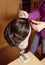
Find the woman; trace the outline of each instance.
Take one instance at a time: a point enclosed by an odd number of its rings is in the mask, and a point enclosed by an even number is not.
[[[41,0],[41,2],[38,8],[33,12],[28,14],[26,11],[20,11],[19,13],[19,17],[22,18],[27,18],[27,19],[32,21],[31,24],[33,29],[39,33],[37,33],[35,35],[33,41],[30,47],[30,51],[34,54],[36,53],[37,48],[39,44],[39,41],[41,38],[42,42],[42,57],[45,57],[45,0]],[[40,18],[40,22],[39,20],[38,22],[33,20],[36,20],[38,18]]]

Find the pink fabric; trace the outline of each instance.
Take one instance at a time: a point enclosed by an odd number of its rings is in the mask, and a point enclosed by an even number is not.
[[[34,20],[40,17],[40,14],[38,10],[33,11],[35,12],[29,13],[29,18],[28,16],[29,20]]]
[[[35,10],[34,12],[30,13],[29,12],[29,16],[28,19],[31,20],[37,20],[35,19],[40,18],[40,14],[39,10]],[[39,35],[43,38],[45,38],[45,29],[41,31],[40,30]],[[45,16],[40,19],[42,20],[40,21],[45,22]]]

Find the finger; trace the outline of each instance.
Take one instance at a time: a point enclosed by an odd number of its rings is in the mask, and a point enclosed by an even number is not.
[[[20,10],[18,16],[18,17],[23,18],[24,18],[25,15],[24,14],[22,10]]]
[[[20,17],[22,16],[23,17],[24,16],[23,12],[21,12],[17,15]]]
[[[18,14],[19,17],[22,17],[22,14]]]
[[[35,30],[37,30],[38,26],[37,28],[37,25],[31,23],[32,28]]]
[[[32,19],[32,23],[37,24],[41,23],[40,22],[33,20]]]

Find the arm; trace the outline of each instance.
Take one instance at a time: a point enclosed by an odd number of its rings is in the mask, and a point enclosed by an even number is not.
[[[30,13],[25,12],[27,11],[20,10],[18,15],[20,19],[21,18],[27,18],[29,20],[33,20],[34,18],[34,20],[38,18],[40,18],[40,14],[38,10],[36,10]]]
[[[42,26],[44,23],[44,30],[45,28],[45,22],[41,22],[43,23]]]
[[[40,14],[38,10],[36,10],[30,13],[29,14],[28,19],[30,20],[34,20],[38,18],[40,18]]]
[[[32,27],[35,31],[39,32],[44,29],[45,29],[45,22],[40,21],[36,21],[32,20],[32,24],[31,22]]]

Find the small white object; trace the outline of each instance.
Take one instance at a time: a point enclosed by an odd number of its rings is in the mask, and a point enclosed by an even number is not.
[[[30,59],[29,58],[26,54],[22,54],[20,57],[20,58],[22,62],[26,62]]]

